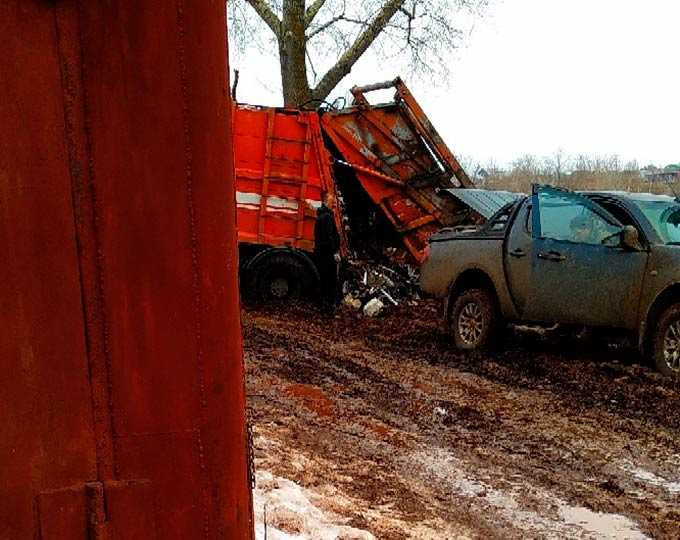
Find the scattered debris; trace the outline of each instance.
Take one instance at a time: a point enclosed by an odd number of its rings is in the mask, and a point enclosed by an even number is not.
[[[375,317],[379,315],[383,310],[385,306],[382,301],[378,298],[373,298],[364,305],[363,310],[364,315],[371,317]]]
[[[445,420],[448,415],[448,411],[444,408],[439,406],[436,406],[433,410],[433,416],[436,421],[441,421]]]
[[[419,300],[419,275],[416,269],[405,263],[398,264],[394,263],[392,267],[364,260],[349,260],[347,264],[343,286],[343,305],[357,311],[363,308],[364,314],[372,317],[378,315],[388,306],[396,307],[405,302],[413,302]],[[372,312],[379,306],[378,312]],[[367,309],[370,303],[372,308]]]
[[[362,306],[361,300],[352,296],[351,294],[347,294],[344,298],[343,303],[347,307],[357,311],[361,310]]]

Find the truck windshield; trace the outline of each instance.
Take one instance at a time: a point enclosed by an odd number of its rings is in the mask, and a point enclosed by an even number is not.
[[[671,200],[643,201],[638,200],[634,203],[639,207],[658,233],[665,244],[676,244],[680,245],[680,203]]]

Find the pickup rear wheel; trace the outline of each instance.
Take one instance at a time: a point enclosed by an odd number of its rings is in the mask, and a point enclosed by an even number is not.
[[[655,366],[658,371],[666,375],[673,376],[680,376],[680,304],[673,304],[664,311],[658,320],[653,338],[653,342],[652,353]]]
[[[470,289],[462,291],[453,301],[449,317],[449,326],[452,337],[457,348],[464,350],[479,350],[487,347],[498,326],[498,317],[495,299],[492,293],[486,289]]]

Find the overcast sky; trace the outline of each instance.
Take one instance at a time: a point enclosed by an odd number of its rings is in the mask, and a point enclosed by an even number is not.
[[[560,148],[568,154],[617,154],[624,160],[637,159],[641,166],[650,163],[661,165],[680,162],[680,0],[496,0],[483,20],[478,21],[462,47],[450,58],[451,79],[434,81],[406,80],[412,90],[453,152],[484,163],[491,159],[502,165],[524,154],[550,155]],[[281,105],[278,68],[274,54],[262,55],[253,50],[231,64],[241,69],[238,100],[271,105]],[[369,56],[359,62],[351,74],[332,95],[344,95],[350,86],[394,78],[398,73]]]

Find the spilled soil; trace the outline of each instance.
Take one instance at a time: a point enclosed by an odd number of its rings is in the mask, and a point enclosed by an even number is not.
[[[295,482],[313,495],[316,506],[341,520],[348,528],[367,531],[379,538],[680,538],[680,388],[677,382],[654,373],[633,350],[567,337],[556,338],[509,332],[490,354],[465,355],[455,350],[441,327],[437,303],[423,302],[418,305],[398,307],[382,318],[368,319],[347,311],[328,319],[305,307],[243,311],[248,401],[257,469]]]

